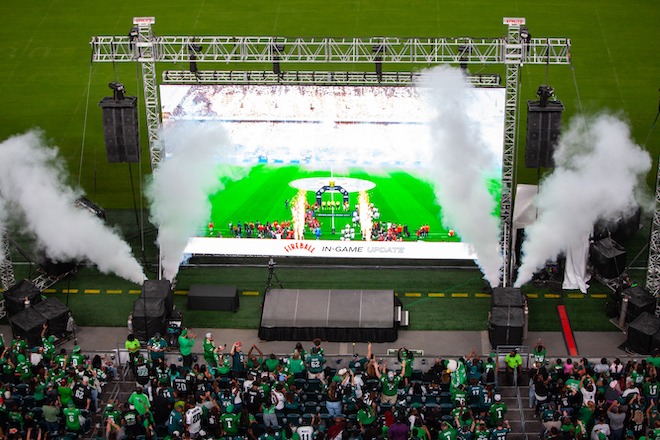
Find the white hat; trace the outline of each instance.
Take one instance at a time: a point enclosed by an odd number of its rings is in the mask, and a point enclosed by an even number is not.
[[[212,335],[209,331],[207,334],[206,332],[206,337],[207,339],[211,339],[212,337]]]
[[[341,376],[346,374],[347,373],[347,369],[345,368],[343,368],[338,371],[338,375],[340,375]]]

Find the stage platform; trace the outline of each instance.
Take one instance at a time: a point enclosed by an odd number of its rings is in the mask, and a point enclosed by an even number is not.
[[[318,338],[326,341],[341,342],[394,342],[398,337],[398,324],[395,320],[395,296],[393,290],[311,290],[289,289],[271,289],[265,297],[259,333],[260,339],[270,341],[274,340],[303,341]]]

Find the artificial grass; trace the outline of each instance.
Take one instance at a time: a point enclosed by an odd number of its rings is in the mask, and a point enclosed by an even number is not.
[[[109,94],[108,81],[121,80],[130,94],[140,94],[138,65],[91,64],[88,43],[93,35],[127,35],[133,16],[154,15],[158,19],[153,31],[160,35],[277,35],[300,36],[503,36],[502,16],[525,16],[532,36],[564,36],[572,38],[573,66],[525,66],[521,71],[520,109],[524,108],[524,99],[535,99],[538,84],[550,83],[566,107],[564,121],[583,110],[588,113],[607,111],[619,113],[630,122],[633,137],[650,151],[655,162],[660,150],[660,133],[650,130],[657,110],[657,79],[660,75],[660,61],[651,44],[660,40],[660,10],[653,0],[618,2],[614,0],[556,0],[539,4],[479,0],[442,2],[422,0],[413,3],[371,0],[312,3],[299,0],[256,0],[248,3],[231,0],[222,3],[194,1],[184,3],[167,0],[74,2],[70,0],[52,0],[46,4],[6,0],[0,3],[0,38],[4,44],[4,56],[0,58],[0,90],[5,104],[0,107],[0,140],[38,126],[53,145],[58,145],[74,186],[79,182],[87,197],[105,208],[126,209],[109,211],[109,224],[119,225],[140,259],[143,248],[149,270],[155,261],[154,234],[147,234],[144,241],[132,226],[133,182],[139,189],[149,173],[146,130],[142,129],[143,160],[131,183],[126,165],[106,163],[101,117],[96,103]],[[448,272],[343,270],[333,274],[277,271],[288,287],[322,285],[337,288],[388,284],[403,291],[433,292],[482,287],[480,276],[475,270],[466,277],[462,271]],[[124,325],[130,303],[129,297],[78,296],[68,298],[80,325]],[[411,327],[418,325],[469,325],[483,330],[483,313],[457,315],[470,307],[447,307],[450,298],[411,304]],[[179,286],[208,282],[234,283],[255,291],[263,288],[266,270],[230,269],[221,273],[184,270],[179,277]],[[575,329],[609,329],[601,300],[565,299]],[[530,300],[530,330],[555,329],[554,300]],[[537,183],[537,170],[524,168],[525,118],[522,109],[519,116],[516,179],[517,183]],[[83,271],[66,283],[83,289],[104,286],[129,289],[132,283]],[[469,66],[472,73],[504,73],[502,66]],[[272,66],[206,65],[201,68],[268,69]],[[16,266],[17,278],[34,275],[29,266]],[[372,69],[370,65],[329,67],[333,69]],[[159,65],[159,69],[188,69],[188,65]],[[481,299],[470,306],[486,309],[487,299]],[[655,182],[655,167],[646,180],[651,188]],[[641,243],[648,242],[648,233],[641,232]],[[629,251],[629,256],[636,254],[641,245]],[[643,254],[637,265],[647,262]],[[207,319],[191,314],[189,319]],[[396,67],[384,65],[386,71]]]
[[[536,99],[536,89],[542,82],[551,84],[566,107],[565,122],[582,108],[586,112],[612,111],[623,114],[631,123],[633,136],[641,143],[646,139],[657,110],[657,79],[660,75],[660,57],[654,56],[642,42],[659,41],[660,33],[657,24],[660,14],[655,1],[645,0],[623,3],[614,0],[574,2],[569,0],[556,0],[540,6],[534,3],[491,2],[483,0],[439,2],[424,0],[413,3],[366,0],[357,3],[349,0],[313,4],[300,0],[274,1],[256,0],[248,4],[234,0],[218,3],[194,1],[183,4],[170,1],[145,0],[138,3],[125,0],[78,3],[67,0],[53,0],[46,5],[8,0],[0,3],[0,14],[3,18],[0,37],[5,44],[5,56],[0,59],[0,90],[6,104],[0,108],[0,139],[36,126],[43,129],[47,137],[60,147],[75,182],[81,169],[80,182],[91,199],[108,208],[127,208],[132,205],[130,183],[125,165],[106,163],[103,145],[101,115],[96,103],[110,92],[106,84],[114,79],[123,82],[129,94],[140,94],[138,65],[90,64],[89,40],[95,35],[127,35],[133,16],[152,15],[156,17],[155,33],[159,35],[275,35],[298,36],[498,36],[504,33],[502,16],[525,16],[532,36],[563,36],[571,38],[573,66],[524,66],[521,72],[520,108],[524,110],[524,99]],[[520,117],[517,178],[520,183],[536,182],[537,172],[523,166],[525,127]],[[646,143],[652,157],[657,157],[660,136],[656,129]],[[237,69],[252,68],[271,69],[270,65],[249,66],[216,64],[199,67]],[[471,65],[471,72],[503,72],[503,67]],[[328,66],[335,69],[373,69],[367,65]],[[187,65],[160,65],[159,69],[188,69]],[[145,130],[142,130],[143,152],[147,157]],[[144,160],[141,169],[143,175],[148,174],[149,164]],[[655,172],[650,172],[648,182],[654,184]],[[386,65],[384,70],[396,70],[397,66]]]

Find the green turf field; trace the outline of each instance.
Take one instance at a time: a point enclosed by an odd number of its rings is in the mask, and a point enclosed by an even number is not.
[[[551,84],[566,107],[564,122],[582,110],[588,113],[611,111],[630,121],[633,137],[650,151],[655,162],[660,151],[660,131],[650,131],[658,109],[660,13],[656,0],[621,2],[613,0],[556,0],[547,2],[449,1],[338,0],[331,2],[311,2],[298,0],[198,1],[145,0],[138,2],[124,0],[81,2],[70,0],[51,0],[29,3],[7,0],[0,2],[0,39],[4,48],[0,61],[0,140],[38,126],[55,145],[59,146],[73,185],[79,183],[90,199],[111,211],[110,222],[130,237],[136,254],[141,253],[133,208],[132,182],[137,193],[150,172],[146,158],[131,182],[127,165],[107,163],[103,143],[101,113],[96,103],[109,94],[108,81],[123,81],[129,93],[140,94],[138,65],[90,64],[89,41],[93,35],[127,35],[133,16],[152,15],[156,17],[155,33],[167,35],[403,36],[503,36],[502,16],[525,16],[532,36],[571,37],[574,66],[524,66],[521,72],[520,110],[525,108],[524,100],[536,98],[535,91],[541,83]],[[516,182],[535,183],[544,172],[524,168],[525,115],[521,110],[518,138]],[[396,283],[408,283],[408,290],[415,290],[420,279],[443,290],[452,287],[452,279],[439,281],[426,274],[413,273],[405,277],[395,277]],[[579,311],[581,316],[599,317],[595,324],[584,323],[584,328],[607,327],[602,314],[602,300],[573,300],[589,303],[593,313]],[[336,286],[370,276],[367,272],[346,270],[327,283]],[[555,316],[539,305],[533,300],[533,314],[540,323]],[[471,73],[504,73],[503,68],[492,66],[470,66]],[[309,284],[310,274],[299,273],[290,282]],[[126,283],[113,277],[101,278],[103,283],[122,286]],[[102,313],[87,315],[81,305],[82,316],[100,316],[88,324],[103,324]],[[150,259],[155,255],[152,238],[145,246]],[[162,66],[158,69],[188,69],[187,64]],[[646,241],[642,238],[629,255],[636,255]],[[652,187],[655,181],[655,166],[646,180]],[[142,130],[143,152],[147,157],[146,130]],[[249,68],[245,66],[216,65],[210,68]],[[185,273],[181,276],[204,279],[206,275]],[[344,66],[340,68],[370,69],[370,66]],[[281,194],[272,207],[283,206]],[[98,297],[92,296],[86,301],[99,303]],[[482,318],[473,324],[483,329]],[[481,308],[487,307],[487,300],[480,300]],[[270,70],[271,66],[248,66]],[[643,255],[637,264],[646,264]],[[476,271],[471,276],[480,279]]]
[[[230,237],[229,224],[252,222],[276,222],[293,221],[290,205],[298,190],[290,186],[290,182],[298,179],[314,177],[328,177],[328,171],[308,171],[298,166],[285,166],[257,165],[250,170],[249,174],[240,180],[228,182],[224,189],[211,197],[212,207],[211,219],[214,224],[214,235],[220,232],[223,237]],[[341,176],[367,180],[375,183],[375,188],[369,191],[369,201],[379,209],[381,222],[390,222],[408,226],[411,235],[405,240],[418,240],[415,232],[423,225],[428,225],[430,231],[425,241],[459,241],[459,237],[455,235],[449,236],[450,225],[446,228],[441,222],[441,208],[437,202],[431,185],[413,174],[400,170],[377,175],[362,169],[352,169]],[[331,235],[332,226],[338,231],[348,225],[352,226],[352,212],[358,202],[358,193],[351,193],[349,199],[350,209],[321,207],[316,210],[316,218],[320,221],[324,239],[339,239],[341,234]],[[488,185],[497,201],[501,190],[501,182],[491,180]],[[341,194],[328,192],[323,195],[323,202],[341,201]],[[309,206],[315,205],[316,199],[314,191],[307,191],[306,200]],[[306,227],[306,238],[314,239],[314,231]],[[204,225],[200,225],[200,234],[210,234]],[[356,239],[361,240],[358,224]]]

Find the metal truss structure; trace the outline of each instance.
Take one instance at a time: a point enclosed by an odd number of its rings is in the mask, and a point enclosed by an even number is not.
[[[6,290],[15,284],[15,278],[8,235],[7,235],[6,231],[2,230],[0,240],[1,251],[0,268],[0,286],[3,291]]]
[[[423,75],[415,72],[383,72],[379,74],[372,72],[318,71],[285,71],[278,74],[271,71],[202,71],[194,72],[178,70],[167,70],[162,73],[162,82],[173,84],[291,84],[315,85],[394,86],[410,86]],[[477,87],[501,87],[501,77],[497,74],[469,74],[465,77],[473,85]]]
[[[660,164],[659,164],[656,178],[655,199],[655,206],[651,228],[649,247],[649,251],[646,281],[646,288],[652,295],[656,297],[656,308],[655,312],[656,316],[660,316]]]
[[[191,70],[197,70],[197,63],[213,63],[231,66],[244,63],[256,64],[263,63],[272,64],[273,73],[259,80],[249,72],[238,73],[227,70],[222,74],[198,71],[192,75],[210,80],[216,74],[220,79],[214,82],[230,81],[233,76],[238,84],[249,80],[266,84],[291,80],[291,74],[282,71],[281,62],[297,69],[300,65],[359,64],[375,64],[378,72],[384,65],[400,67],[398,75],[404,75],[417,65],[455,64],[464,66],[473,64],[506,65],[505,133],[503,166],[501,220],[501,249],[504,260],[502,278],[504,287],[511,283],[511,224],[516,143],[519,78],[519,69],[525,64],[554,65],[568,65],[570,61],[570,38],[531,38],[524,27],[525,18],[503,18],[503,24],[508,28],[505,37],[483,38],[459,37],[408,38],[390,37],[351,38],[296,38],[265,36],[154,36],[150,28],[155,22],[154,17],[134,17],[133,28],[128,36],[96,36],[91,39],[92,61],[109,63],[136,62],[141,64],[152,170],[161,161],[161,147],[158,141],[158,129],[160,125],[160,113],[155,75],[156,63],[191,63]],[[350,73],[362,77],[362,82],[373,81],[374,76],[361,73]],[[380,81],[392,81],[392,73],[382,72]],[[335,77],[325,72],[325,82],[333,81]],[[180,75],[165,72],[164,79],[169,82],[168,75]]]

